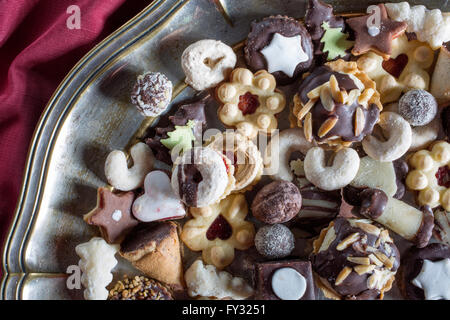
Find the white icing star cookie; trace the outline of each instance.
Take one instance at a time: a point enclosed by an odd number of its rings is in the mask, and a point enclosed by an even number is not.
[[[275,33],[270,44],[263,49],[261,51],[267,61],[269,74],[279,71],[281,71],[290,77],[293,77],[297,65],[308,60],[308,55],[304,51],[301,45],[301,36],[299,35],[292,37],[285,37],[279,33]]]
[[[424,290],[425,300],[439,300],[441,299],[450,300],[450,260],[449,258],[434,262],[429,260],[424,260],[422,268],[420,272],[416,278],[412,280],[412,284]]]

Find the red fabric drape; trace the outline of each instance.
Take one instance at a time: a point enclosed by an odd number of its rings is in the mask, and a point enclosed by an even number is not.
[[[3,250],[5,237],[11,221],[20,189],[28,147],[36,124],[47,102],[63,78],[83,55],[104,38],[138,13],[152,0],[0,0],[0,245]],[[74,4],[80,8],[80,29],[69,29],[66,22],[77,22],[72,18],[75,11],[67,9]]]

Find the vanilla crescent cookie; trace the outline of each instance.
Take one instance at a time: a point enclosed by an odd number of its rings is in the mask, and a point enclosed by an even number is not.
[[[409,159],[409,164],[413,170],[410,170],[406,179],[406,185],[409,189],[418,191],[417,200],[420,205],[427,205],[432,208],[442,206],[446,211],[450,211],[450,150],[450,144],[444,141],[439,141],[432,146],[431,151],[425,150],[421,150],[413,154]]]
[[[277,180],[282,180],[291,181],[294,179],[294,175],[291,169],[289,161],[291,160],[290,157],[293,152],[298,151],[305,155],[309,149],[316,145],[315,144],[306,140],[303,131],[299,128],[292,128],[281,131],[278,135],[273,135],[265,151],[264,163],[272,179]]]
[[[230,264],[234,258],[234,249],[245,250],[249,248],[254,244],[255,228],[251,222],[245,221],[248,211],[248,206],[244,194],[231,194],[219,203],[207,207],[199,208],[190,208],[190,212],[193,218],[187,221],[183,228],[181,235],[181,239],[188,248],[193,251],[202,251],[202,256],[204,261],[221,269]]]
[[[119,150],[112,151],[107,157],[104,168],[107,181],[115,188],[122,191],[128,191],[133,190],[141,186],[144,182],[145,177],[152,168],[155,160],[154,156],[150,148],[145,143],[139,142],[130,148],[130,154],[133,161],[133,166],[128,169],[127,159],[125,153]]]
[[[206,142],[206,146],[222,153],[226,155],[232,163],[234,167],[235,186],[233,192],[244,192],[250,190],[261,178],[263,170],[263,160],[260,152],[254,142],[249,140],[239,133],[232,131],[227,131],[218,134],[210,138],[210,140]]]
[[[201,260],[197,260],[185,271],[185,278],[188,289],[188,293],[190,297],[206,297],[216,299],[221,299],[230,298],[234,300],[241,300],[250,297],[254,292],[253,288],[246,283],[245,280],[239,277],[234,277],[228,272],[217,270],[215,266],[211,265],[205,265]]]
[[[204,207],[216,203],[227,196],[235,188],[234,167],[226,156],[210,148],[206,148],[196,147],[186,152],[176,160],[173,171],[171,181],[172,188],[177,196],[187,205],[191,207]]]
[[[402,35],[392,41],[392,51],[391,58],[385,62],[381,56],[371,52],[365,54],[358,58],[357,63],[359,68],[367,73],[370,78],[376,82],[376,87],[380,94],[382,104],[397,101],[401,94],[411,89],[419,89],[428,90],[430,82],[430,69],[434,60],[434,53],[430,46],[426,43],[415,40],[409,41],[406,35]]]
[[[251,139],[255,137],[259,131],[269,134],[271,130],[276,129],[278,124],[275,114],[279,113],[284,109],[286,102],[284,94],[276,90],[276,82],[274,76],[262,69],[254,74],[249,70],[242,68],[236,68],[231,74],[230,81],[221,85],[217,90],[217,96],[222,104],[218,111],[219,118],[226,126],[236,127],[238,132]]]
[[[306,178],[312,183],[319,188],[327,191],[339,189],[349,184],[354,179],[357,174],[359,169],[360,159],[358,154],[354,149],[348,148],[343,148],[336,153],[331,166],[326,166],[325,161],[325,150],[319,147],[313,147],[307,153],[304,162],[304,169]]]
[[[412,141],[412,134],[411,127],[408,122],[399,115],[393,112],[383,112],[380,116],[380,120],[378,124],[383,131],[383,134],[388,137],[386,141],[381,141],[376,137],[374,135],[368,136],[363,140],[362,145],[365,152],[373,159],[384,162],[388,162],[396,160],[403,156],[410,148]]]
[[[186,76],[186,83],[193,87],[194,89],[199,91],[213,87],[228,77],[228,76],[235,66],[237,60],[236,55],[231,47],[218,40],[207,39],[196,42],[188,46],[184,51],[181,58],[181,64]]]
[[[88,242],[77,245],[75,249],[76,253],[81,259],[79,262],[79,266],[83,274],[81,278],[81,282],[85,288],[84,297],[87,300],[106,300],[108,297],[108,291],[105,287],[112,282],[113,276],[111,271],[117,263],[115,256],[119,249],[119,245],[108,244],[103,238],[95,237]]]

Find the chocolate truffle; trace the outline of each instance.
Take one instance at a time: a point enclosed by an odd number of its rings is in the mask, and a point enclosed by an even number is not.
[[[165,75],[157,72],[149,72],[138,76],[131,95],[131,100],[141,114],[145,116],[157,116],[163,112],[166,109],[170,102],[172,97],[172,83]]]
[[[364,300],[382,299],[385,291],[390,290],[400,263],[400,255],[387,230],[377,226],[370,220],[362,219],[346,219],[338,216],[327,228],[323,229],[319,237],[313,244],[314,248],[311,258],[313,270],[317,276],[317,284],[328,298],[337,299]]]
[[[275,181],[263,187],[257,194],[252,203],[251,209],[253,214],[257,219],[265,223],[270,224],[283,223],[292,219],[300,210],[302,202],[302,198],[299,189],[293,183],[286,181]]]
[[[310,35],[301,22],[289,17],[279,15],[265,18],[259,22],[253,22],[251,26],[251,31],[248,36],[244,50],[246,63],[253,72],[263,69],[267,70],[274,75],[278,84],[283,85],[291,83],[310,67],[313,61],[313,47]]]
[[[294,236],[289,228],[281,224],[276,224],[274,225],[270,225],[264,226],[257,231],[255,238],[255,246],[259,253],[267,258],[272,259],[282,258],[287,256],[291,253],[294,248],[295,242]]]
[[[435,98],[431,94],[424,90],[420,89],[412,90],[407,92],[400,98],[398,106],[398,110],[399,114],[413,126],[422,126],[426,125],[432,121],[436,116],[438,110],[438,106]]]
[[[411,300],[450,300],[450,247],[446,245],[438,243],[432,243],[423,248],[412,247],[406,252],[402,258],[402,263],[399,272],[399,286],[404,297]]]

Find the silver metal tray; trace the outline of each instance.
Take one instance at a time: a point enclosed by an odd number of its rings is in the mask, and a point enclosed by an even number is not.
[[[236,44],[246,38],[252,20],[270,15],[281,14],[300,18],[304,16],[307,0],[156,0],[139,14],[91,50],[69,73],[55,92],[42,115],[31,142],[22,187],[13,221],[3,254],[3,277],[0,288],[0,298],[5,299],[82,299],[82,290],[69,290],[66,286],[66,268],[79,262],[74,250],[77,244],[84,242],[96,234],[96,230],[83,222],[82,216],[96,205],[96,188],[106,185],[102,166],[110,150],[127,148],[150,125],[152,120],[143,118],[129,102],[129,92],[136,76],[147,70],[160,71],[168,75],[175,85],[176,102],[193,95],[193,91],[184,85],[184,76],[180,66],[180,56],[185,47],[194,41],[207,38],[219,39],[228,44]],[[336,12],[361,12],[370,4],[383,1],[371,1],[337,0],[329,2],[334,5]],[[449,12],[449,1],[441,0],[410,1],[411,5],[423,3],[430,8],[439,8]],[[130,268],[122,261],[115,270],[116,275]]]

